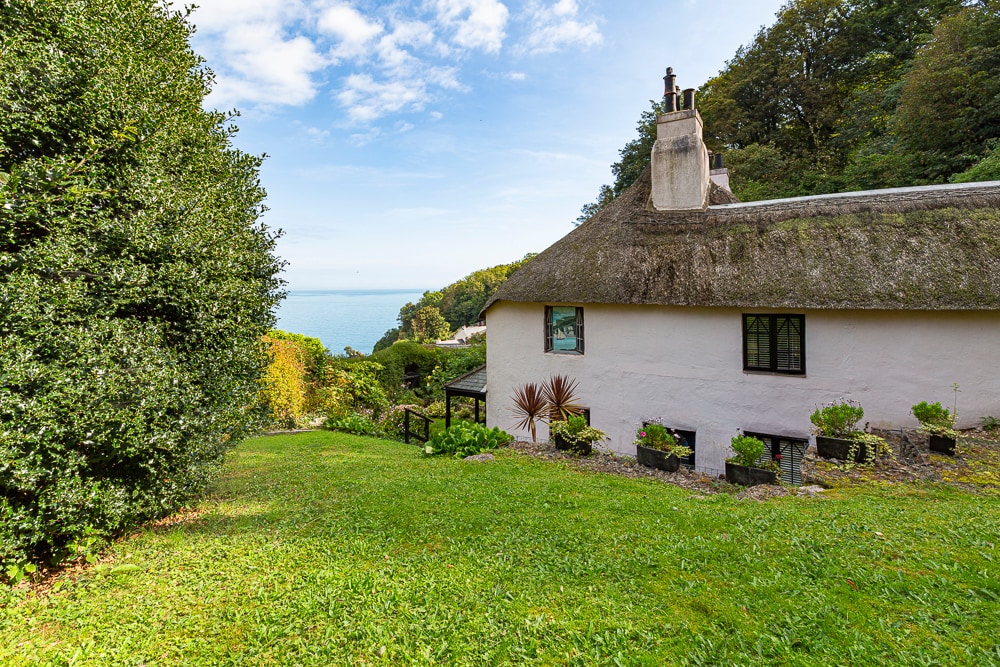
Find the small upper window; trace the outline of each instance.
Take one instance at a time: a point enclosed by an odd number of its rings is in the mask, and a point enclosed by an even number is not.
[[[743,314],[743,350],[744,370],[796,374],[805,374],[805,348],[804,315]]]
[[[545,352],[555,352],[584,354],[583,307],[563,306],[547,306],[545,310]]]

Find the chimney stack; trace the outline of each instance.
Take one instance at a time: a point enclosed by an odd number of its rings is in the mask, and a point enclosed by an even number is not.
[[[704,210],[707,206],[710,178],[709,154],[702,140],[703,122],[694,105],[694,89],[686,89],[683,93],[683,109],[678,111],[676,79],[672,68],[667,68],[664,80],[665,87],[664,100],[665,113],[657,118],[657,139],[651,152],[652,182],[652,204],[654,209],[664,211]]]

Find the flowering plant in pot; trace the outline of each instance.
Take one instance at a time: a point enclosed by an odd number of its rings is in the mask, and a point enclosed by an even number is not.
[[[929,446],[931,450],[954,456],[957,433],[954,429],[956,415],[947,409],[942,407],[939,402],[931,403],[924,401],[911,407],[911,411],[920,423],[920,429],[929,435]]]
[[[550,434],[555,442],[558,449],[562,449],[576,452],[586,456],[592,453],[593,445],[607,437],[605,433],[588,425],[584,416],[580,415],[575,415],[563,420],[550,422]]]
[[[766,444],[758,438],[738,432],[731,440],[731,447],[735,455],[726,460],[726,479],[731,483],[749,486],[760,484],[776,484],[779,467],[777,461],[771,460],[763,463],[759,462],[766,449]]]
[[[637,460],[643,465],[671,472],[677,471],[681,459],[690,456],[693,450],[681,442],[676,434],[658,422],[649,422],[639,427],[636,432]]]
[[[818,408],[812,413],[810,420],[814,426],[816,434],[817,454],[821,457],[845,460],[851,463],[873,463],[875,459],[892,454],[884,439],[858,428],[858,424],[864,416],[864,410],[858,401],[841,399]]]

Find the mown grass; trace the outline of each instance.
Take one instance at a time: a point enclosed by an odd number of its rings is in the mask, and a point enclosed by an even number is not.
[[[336,433],[316,432],[251,440],[236,450],[212,494],[183,522],[138,533],[115,544],[103,572],[91,570],[42,596],[10,593],[0,613],[0,665],[88,665],[593,664],[1000,665],[1000,555],[1000,508],[994,499],[938,484],[841,489],[815,498],[784,497],[761,503],[721,495],[702,497],[666,484],[594,474],[508,453],[489,463],[419,458],[416,447]]]

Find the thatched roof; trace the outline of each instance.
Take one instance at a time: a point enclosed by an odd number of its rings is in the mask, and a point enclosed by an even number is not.
[[[498,301],[792,308],[951,310],[1000,310],[1000,182],[907,188],[711,206],[704,212],[657,212],[648,204],[651,186],[648,168],[636,183],[603,210],[520,268],[485,305],[484,311]]]

